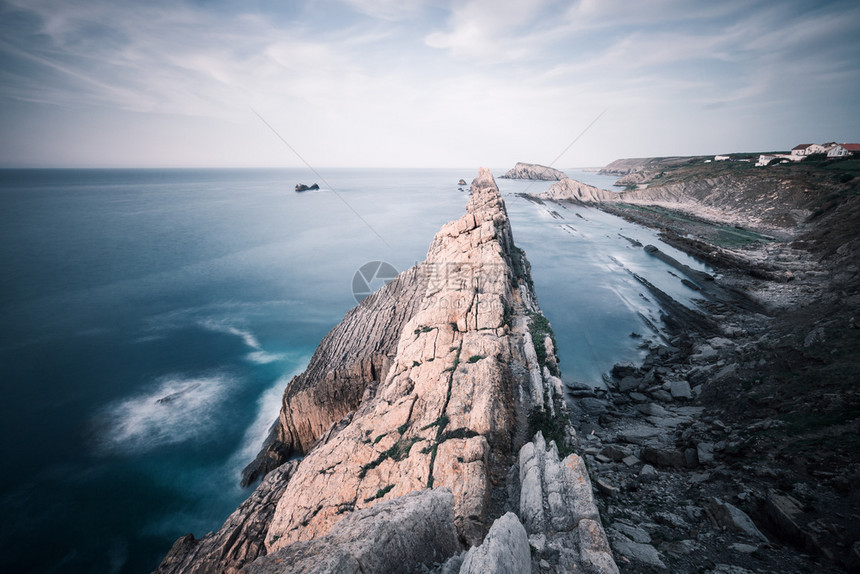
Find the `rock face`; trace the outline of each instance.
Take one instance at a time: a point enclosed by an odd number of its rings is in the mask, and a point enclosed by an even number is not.
[[[552,185],[547,191],[538,195],[541,199],[560,200],[568,200],[580,203],[588,204],[601,203],[607,201],[614,201],[617,194],[565,177],[557,183]]]
[[[285,572],[353,574],[372,572],[399,574],[407,574],[422,566],[431,566],[462,550],[453,526],[453,496],[450,490],[438,488],[414,492],[350,514],[335,525],[329,534],[313,540],[293,544],[259,560],[244,570],[249,574],[273,574]]]
[[[279,420],[271,432],[264,448],[254,461],[243,471],[243,486],[247,486],[266,473],[284,463],[292,454],[305,454],[318,438],[335,423],[357,408],[368,384],[375,383],[384,378],[391,365],[391,358],[403,327],[415,312],[426,288],[429,275],[421,264],[401,274],[394,280],[363,300],[358,306],[347,313],[343,320],[326,335],[312,357],[306,370],[292,379],[284,391]]]
[[[510,571],[539,571],[543,560],[559,571],[616,572],[591,499],[591,486],[581,460],[573,455],[560,462],[553,442],[548,452],[541,433],[531,444],[527,419],[530,412],[564,429],[566,408],[560,397],[561,381],[549,371],[557,368],[555,356],[538,359],[532,339],[539,336],[552,355],[551,337],[537,307],[524,254],[515,247],[505,207],[491,174],[483,168],[473,182],[465,216],[442,227],[432,242],[425,262],[406,272],[354,309],[325,337],[305,373],[293,379],[285,391],[280,419],[252,471],[260,474],[275,466],[235,518],[252,517],[258,504],[267,507],[247,541],[242,528],[225,528],[204,538],[210,546],[183,537],[161,565],[164,572],[208,572],[197,565],[217,563],[232,548],[251,548],[228,565],[250,572],[403,572],[434,568],[475,573],[505,562]],[[548,539],[544,553],[530,554],[524,531]],[[549,504],[547,520],[536,521],[534,506],[521,506],[520,499]],[[288,483],[275,489],[269,482],[289,467]],[[306,453],[302,461],[276,466],[292,452]],[[519,495],[518,476],[526,476],[529,489]]]
[[[523,446],[519,452],[520,513],[529,536],[536,539],[536,546],[545,546],[558,555],[558,571],[565,572],[583,571],[605,573],[618,573],[617,569],[593,499],[592,487],[583,459],[574,453],[560,461],[555,443],[551,443],[548,449],[542,434],[538,433],[533,441]]]
[[[550,167],[534,164],[519,162],[502,177],[506,179],[525,179],[551,181],[562,180],[567,176],[559,170]]]

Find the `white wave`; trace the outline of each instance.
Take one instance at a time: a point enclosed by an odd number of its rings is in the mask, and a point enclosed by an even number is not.
[[[233,335],[240,337],[247,346],[254,350],[245,356],[246,360],[258,364],[265,364],[282,360],[285,358],[285,354],[272,353],[265,351],[256,336],[249,330],[239,328],[227,322],[212,320],[203,321],[199,324],[212,331]]]
[[[238,474],[244,467],[254,459],[268,435],[270,428],[279,415],[282,397],[285,387],[293,377],[303,371],[309,361],[309,356],[296,363],[298,366],[288,375],[283,376],[277,379],[270,388],[266,389],[257,400],[257,414],[254,421],[246,430],[240,447],[232,457],[229,464],[231,472]]]
[[[271,353],[261,350],[249,353],[245,357],[247,360],[256,364],[266,364],[283,360],[286,356],[286,354],[280,353]]]
[[[226,375],[194,378],[168,377],[159,380],[154,387],[143,393],[108,406],[97,418],[98,438],[98,449],[106,454],[114,453],[139,454],[162,446],[180,443],[204,436],[213,431],[217,421],[216,415],[229,390],[231,379]]]

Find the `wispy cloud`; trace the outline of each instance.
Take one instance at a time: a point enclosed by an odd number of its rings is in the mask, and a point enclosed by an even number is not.
[[[603,131],[635,117],[637,124],[624,129],[628,141],[636,133],[638,155],[667,153],[670,146],[726,149],[727,141],[714,139],[717,123],[744,126],[737,116],[776,106],[782,115],[797,116],[798,139],[815,140],[810,122],[803,120],[817,93],[827,93],[832,111],[815,113],[822,131],[841,117],[844,128],[860,130],[852,98],[860,86],[859,4],[847,2],[759,4],[732,1],[704,4],[673,0],[649,2],[526,0],[403,3],[390,0],[309,0],[282,7],[252,9],[228,2],[209,4],[174,2],[122,3],[100,0],[60,3],[53,0],[10,0],[0,6],[0,114],[22,102],[37,114],[29,124],[10,111],[7,122],[24,144],[30,130],[59,147],[68,143],[47,136],[52,127],[39,119],[39,108],[58,110],[52,117],[71,120],[81,114],[125,114],[129,121],[145,122],[147,117],[173,117],[164,140],[194,140],[197,157],[211,149],[214,165],[230,156],[241,165],[283,157],[283,149],[266,136],[249,110],[256,109],[299,145],[313,163],[352,165],[418,165],[508,163],[528,148],[535,157],[554,156],[561,144],[608,105],[611,110],[581,145],[595,162],[612,160],[617,148]],[[219,130],[242,154],[219,155],[210,135]],[[151,158],[187,153],[154,140],[133,147],[152,145]],[[653,132],[686,114],[670,139]],[[756,117],[756,133],[738,132],[735,139],[761,141],[763,128]],[[763,129],[772,138],[787,137],[785,125]],[[102,122],[74,122],[95,131]],[[104,152],[122,158],[122,145]],[[213,126],[194,135],[203,121]],[[99,141],[96,131],[81,137]]]

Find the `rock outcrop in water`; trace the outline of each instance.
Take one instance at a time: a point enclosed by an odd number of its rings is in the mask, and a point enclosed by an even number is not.
[[[574,434],[568,424],[559,379],[550,372],[557,368],[548,324],[539,313],[524,253],[515,247],[505,207],[491,174],[483,168],[474,182],[465,215],[440,229],[424,261],[360,304],[323,341],[305,373],[293,379],[284,394],[281,416],[252,473],[262,474],[274,466],[252,496],[219,531],[196,541],[192,536],[178,540],[158,572],[360,572],[542,572],[551,567],[556,572],[617,572],[591,496],[591,484],[582,460],[574,453],[559,461],[557,447],[535,431],[543,427],[565,446]],[[301,461],[282,462],[293,453],[305,453]]]
[[[567,200],[579,203],[590,204],[601,203],[607,201],[614,201],[617,194],[565,177],[557,183],[552,185],[547,191],[536,196],[544,199],[557,200]]]
[[[506,179],[526,179],[551,181],[564,179],[567,176],[559,170],[550,167],[534,164],[519,162],[502,177]]]

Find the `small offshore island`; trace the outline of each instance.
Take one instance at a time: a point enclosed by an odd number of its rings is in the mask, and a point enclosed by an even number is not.
[[[525,253],[516,247],[504,203],[489,170],[482,169],[472,184],[465,215],[438,231],[425,260],[359,303],[322,341],[307,368],[285,388],[280,415],[262,451],[242,476],[246,484],[263,481],[217,532],[177,539],[157,573],[405,572],[699,572],[728,573],[808,571],[835,572],[860,569],[860,483],[858,374],[860,370],[860,160],[814,161],[756,168],[751,162],[709,161],[704,158],[652,158],[608,166],[603,171],[628,178],[628,190],[617,194],[549,173],[546,167],[520,163],[507,177],[558,179],[545,193],[527,197],[562,218],[569,204],[589,205],[660,230],[664,241],[710,264],[713,274],[692,270],[653,246],[630,243],[667,263],[700,300],[696,308],[685,307],[640,277],[644,296],[658,300],[665,312],[663,340],[642,341],[649,353],[642,365],[618,364],[605,377],[606,388],[562,385],[551,327],[539,308]]]

